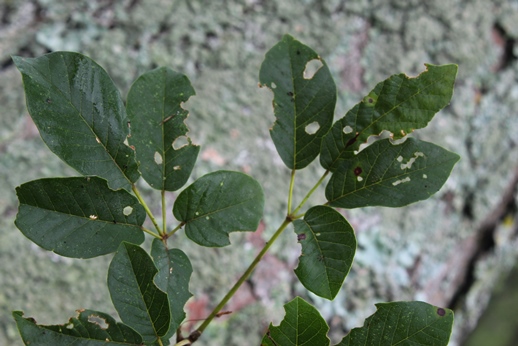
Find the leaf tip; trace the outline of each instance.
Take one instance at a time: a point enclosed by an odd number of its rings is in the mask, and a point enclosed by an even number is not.
[[[282,40],[285,41],[291,41],[295,40],[293,36],[289,34],[284,34]]]
[[[24,315],[24,312],[20,310],[14,310],[13,312],[12,310],[12,315],[15,317],[20,316],[20,317]]]
[[[22,57],[20,56],[12,55],[11,58],[16,66],[19,67],[20,63],[23,63],[27,58]]]

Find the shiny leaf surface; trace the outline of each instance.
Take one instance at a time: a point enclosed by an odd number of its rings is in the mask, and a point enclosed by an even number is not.
[[[456,154],[434,144],[412,138],[408,138],[404,143],[394,146],[389,139],[381,140],[375,142],[356,155],[344,160],[339,168],[333,174],[326,188],[326,197],[331,207],[354,208],[372,206],[401,207],[428,198],[441,188],[449,176],[454,165],[461,158]]]
[[[24,235],[43,248],[63,256],[79,258],[91,258],[116,251],[121,241],[129,241],[139,244],[144,241],[144,236],[141,226],[145,219],[145,211],[136,198],[124,190],[113,191],[108,186],[106,180],[96,177],[73,177],[71,178],[51,178],[36,180],[23,184],[16,189],[20,205],[15,223]]]
[[[295,272],[300,281],[308,290],[321,297],[332,300],[340,290],[352,264],[356,248],[356,238],[352,228],[342,215],[332,208],[325,206],[315,206],[308,210],[303,219],[296,220],[293,225],[299,242],[302,246],[302,252],[299,258],[299,264]]]
[[[151,255],[158,270],[154,280],[158,288],[167,293],[168,297],[171,314],[171,319],[169,331],[162,339],[167,339],[171,338],[185,318],[184,306],[187,301],[192,295],[189,289],[189,282],[193,269],[187,255],[182,251],[178,249],[167,249],[160,239],[154,239],[152,244]]]
[[[414,301],[416,302],[397,302],[376,304],[377,310],[374,314],[367,318],[363,327],[353,329],[337,346],[384,345],[413,345],[444,346],[448,345],[449,340],[453,324],[453,311],[441,308],[422,302]]]
[[[115,190],[121,188],[131,191],[131,184],[139,178],[139,174],[134,151],[124,144],[128,132],[128,128],[125,109],[119,93],[109,76],[99,65],[89,58],[78,53],[66,52],[55,52],[36,58],[12,57],[22,75],[28,110],[44,141],[50,149],[65,162],[83,175],[99,176],[106,179],[110,187]]]
[[[186,136],[188,129],[185,123],[188,113],[182,106],[195,92],[186,76],[165,67],[161,67],[144,74],[135,81],[128,94],[127,106],[128,118],[131,122],[131,135],[127,141],[135,147],[137,158],[140,163],[140,170],[144,179],[155,189],[171,191],[177,190],[185,184],[191,173],[201,147],[192,144],[190,138]],[[182,139],[186,143],[181,143]]]
[[[271,323],[268,329],[262,340],[261,346],[300,346],[304,345],[319,346],[329,346],[330,341],[327,335],[329,328],[325,321],[317,310],[311,305],[298,296],[290,302],[284,305],[286,313],[284,318],[281,322],[279,326],[273,326]]]
[[[217,171],[203,176],[185,189],[178,197],[174,205],[173,212],[176,218],[184,223],[186,227],[186,234],[190,239],[203,246],[218,247],[230,244],[228,233],[238,231],[255,231],[263,214],[264,204],[264,197],[262,189],[258,182],[246,174],[229,171]]]
[[[144,342],[153,342],[167,333],[170,325],[171,316],[167,294],[158,288],[154,282],[154,278],[158,271],[151,258],[144,249],[136,245],[128,243],[122,243],[113,258],[108,271],[108,286],[112,301],[122,321],[142,335]]]
[[[326,63],[318,54],[289,35],[285,35],[282,40],[268,51],[261,66],[259,79],[261,85],[269,88],[274,94],[273,106],[276,119],[270,133],[277,150],[286,166],[291,169],[300,169],[305,167],[318,156],[323,136],[327,133],[332,124],[336,99],[336,87]]]
[[[59,325],[38,325],[33,318],[23,318],[23,312],[19,311],[14,311],[13,316],[15,320],[23,341],[25,345],[65,345],[88,346],[106,345],[108,342],[118,345],[142,345],[142,338],[139,334],[129,327],[121,323],[117,323],[111,316],[97,311],[89,310],[80,310],[76,318],[70,318],[67,324]]]
[[[323,140],[320,161],[323,167],[332,171],[336,171],[343,161],[352,157],[362,143],[366,142],[369,136],[381,134],[384,130],[389,131],[394,139],[401,138],[417,129],[425,127],[437,112],[449,104],[453,93],[453,88],[457,72],[457,65],[444,65],[438,66],[426,64],[426,71],[413,79],[403,74],[397,74],[378,84],[363,100],[346,113],[344,117],[333,124],[332,128]]]

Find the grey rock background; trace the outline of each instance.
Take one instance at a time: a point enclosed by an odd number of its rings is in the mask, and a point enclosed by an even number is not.
[[[415,136],[437,143],[463,156],[444,188],[431,199],[402,209],[372,208],[344,211],[357,233],[359,248],[353,268],[339,296],[332,303],[307,294],[292,274],[301,248],[289,229],[228,307],[234,313],[210,325],[198,345],[255,345],[271,320],[277,324],[284,315],[282,306],[297,293],[315,304],[331,325],[331,340],[337,341],[351,328],[363,325],[363,319],[374,312],[374,303],[392,300],[424,300],[437,305],[455,307],[456,319],[451,345],[459,345],[472,329],[486,306],[493,287],[513,266],[518,255],[515,189],[518,175],[518,82],[518,52],[514,44],[518,36],[518,3],[513,1],[455,0],[419,1],[415,0],[299,1],[236,0],[218,1],[159,0],[87,1],[46,0],[4,0],[0,5],[0,248],[0,344],[21,345],[10,311],[21,310],[45,324],[63,323],[79,308],[92,308],[115,315],[105,283],[110,256],[84,261],[62,258],[32,245],[13,225],[17,206],[14,187],[32,179],[76,174],[52,155],[39,138],[26,111],[20,76],[12,64],[9,55],[36,56],[55,50],[74,50],[88,55],[106,69],[125,96],[135,77],[153,67],[166,65],[189,76],[198,94],[188,102],[190,135],[203,148],[192,178],[220,168],[246,171],[261,182],[268,198],[264,222],[256,234],[232,234],[233,247],[207,250],[184,240],[183,233],[173,241],[188,254],[196,270],[190,286],[196,298],[187,304],[192,318],[203,318],[222,297],[280,223],[285,209],[289,175],[275,152],[267,130],[273,121],[270,92],[257,87],[259,67],[266,51],[288,32],[317,51],[328,62],[340,91],[336,117],[340,117],[380,81],[400,71],[414,76],[424,70],[424,63],[458,63],[459,75],[452,104]],[[298,200],[323,172],[314,164],[299,174]],[[158,195],[142,184],[149,202],[158,200]],[[171,207],[175,195],[168,196]],[[158,213],[158,204],[150,202]],[[322,201],[322,194],[312,202]]]

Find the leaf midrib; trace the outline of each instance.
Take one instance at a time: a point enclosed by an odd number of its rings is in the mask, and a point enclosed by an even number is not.
[[[113,220],[95,219],[96,220],[91,219],[89,215],[85,215],[83,216],[75,214],[63,212],[64,211],[53,210],[48,208],[44,208],[37,206],[36,206],[29,204],[23,203],[19,205],[22,206],[40,211],[48,211],[61,215],[68,217],[72,217],[82,219],[84,219],[90,222],[101,222],[117,226],[121,225],[122,226],[131,226],[140,227],[139,225],[135,223],[135,224],[124,222],[118,222],[114,225]],[[96,214],[91,214],[94,215]]]
[[[389,180],[395,179],[407,176],[411,174],[418,173],[429,168],[431,166],[429,165],[416,169],[385,179],[383,179],[384,176],[378,181],[371,184],[367,185],[367,179],[365,180],[366,182],[362,187],[353,190],[342,194],[338,197],[328,201],[328,202],[332,202],[354,194],[364,190],[367,190],[374,186],[379,185]],[[433,167],[436,167],[444,165],[453,160],[455,158],[451,158],[441,161],[435,161]],[[369,174],[372,172],[372,168]],[[385,186],[389,188],[391,186]],[[390,167],[386,170],[390,169]]]
[[[416,97],[439,82],[442,82],[443,78],[439,79],[434,79],[431,83],[427,85],[423,88],[418,87],[417,91],[409,97],[399,103],[395,105],[390,109],[376,118],[369,125],[359,132],[361,134],[367,129],[375,125],[379,121],[398,108],[403,104],[408,102],[415,97]],[[398,91],[395,93],[397,94],[401,88],[402,84],[404,83],[404,79],[402,79],[398,87]],[[382,85],[380,92],[380,97],[385,86],[386,80]],[[422,73],[417,77],[413,80],[417,83],[418,79],[424,74]],[[429,70],[427,70],[423,73],[429,73]],[[411,78],[403,77],[409,80]],[[376,106],[373,107],[376,109]],[[378,99],[379,101],[379,96]],[[431,111],[433,110],[428,110]]]
[[[356,138],[359,138],[364,132],[392,112],[398,108],[403,104],[407,102],[418,95],[422,92],[430,88],[435,84],[441,82],[445,79],[444,75],[443,73],[442,78],[434,80],[424,88],[413,94],[408,98],[402,101],[394,106],[389,110],[382,114],[369,124],[360,131],[356,132],[356,127],[358,123],[358,119],[360,110],[360,106],[363,101],[361,101],[357,104],[358,108],[356,113],[354,114],[355,120],[353,129],[352,133],[355,133]],[[342,156],[352,144],[350,145],[345,145],[343,149],[341,149],[335,159],[331,163],[328,167],[333,167],[338,162],[345,159]],[[425,73],[429,73],[429,69],[428,69],[422,73],[413,80],[416,80],[420,77]],[[385,85],[386,81],[383,81],[382,87],[380,91],[380,96]],[[353,144],[358,142],[356,140]],[[442,106],[439,110],[443,108]],[[344,117],[348,116],[346,114]],[[398,87],[401,88],[401,85]]]
[[[68,73],[68,65],[65,61],[63,56],[59,53],[59,58],[64,66],[66,67],[67,74],[66,76],[67,84],[70,89],[70,97],[67,97],[59,87],[50,79],[43,73],[42,73],[39,68],[34,69],[39,73],[41,77],[49,83],[57,93],[59,93],[76,112],[76,116],[81,120],[94,136],[94,139],[99,138],[93,129],[93,124],[91,128],[82,115],[80,111],[71,101],[72,87],[70,81],[70,76]],[[121,168],[116,162],[114,156],[112,156],[103,142],[96,142],[97,144],[102,146],[102,147],[110,159],[105,161],[112,161],[124,178],[125,178],[131,187],[132,182],[124,173]],[[47,56],[46,60],[48,71],[53,71],[50,67],[50,58]],[[117,149],[117,153],[115,153],[115,157],[118,154],[120,145],[120,141]],[[32,79],[27,73],[23,73],[28,77]],[[83,101],[83,97],[81,97],[81,102]],[[36,62],[37,58],[32,61]],[[86,57],[81,57],[79,58],[83,59]],[[24,63],[28,63],[25,60]]]

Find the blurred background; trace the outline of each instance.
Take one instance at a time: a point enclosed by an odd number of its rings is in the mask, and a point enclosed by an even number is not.
[[[421,300],[455,310],[455,325],[450,345],[518,345],[517,319],[513,314],[518,308],[518,230],[517,226],[518,138],[518,1],[456,0],[421,1],[417,0],[233,0],[217,1],[187,0],[31,0],[0,0],[0,233],[0,345],[22,345],[10,311],[19,309],[43,324],[65,323],[80,308],[90,308],[116,315],[106,287],[106,274],[111,255],[85,260],[66,259],[36,247],[13,226],[18,202],[13,188],[27,181],[45,177],[78,175],[50,152],[40,138],[26,110],[21,76],[11,61],[10,55],[34,57],[57,50],[77,51],[89,56],[106,69],[124,96],[139,74],[159,66],[168,66],[187,75],[198,93],[186,103],[191,138],[202,148],[192,179],[219,168],[248,172],[262,184],[267,197],[264,220],[256,233],[231,235],[232,246],[218,249],[203,248],[186,240],[182,231],[170,242],[187,253],[195,270],[190,284],[194,296],[186,305],[190,319],[203,319],[221,299],[283,219],[290,175],[277,155],[267,130],[274,120],[269,90],[258,88],[258,72],[265,53],[287,32],[318,52],[329,65],[338,87],[337,120],[382,80],[401,71],[413,77],[424,70],[424,64],[458,63],[459,74],[452,103],[415,135],[461,154],[461,159],[444,187],[431,199],[401,209],[371,208],[344,211],[356,231],[359,245],[355,261],[341,293],[331,302],[307,293],[293,274],[300,252],[295,233],[289,228],[226,309],[234,312],[211,323],[198,345],[257,345],[271,320],[277,325],[284,315],[282,305],[298,294],[316,305],[331,327],[330,336],[334,344],[376,310],[375,302],[403,300]],[[304,195],[323,172],[316,164],[298,174],[296,199]],[[140,186],[156,215],[160,215],[159,194],[141,181]],[[322,189],[312,202],[324,201]],[[168,194],[169,212],[176,194]],[[183,329],[193,328],[197,322],[186,322]]]

